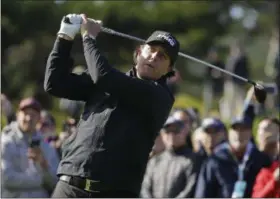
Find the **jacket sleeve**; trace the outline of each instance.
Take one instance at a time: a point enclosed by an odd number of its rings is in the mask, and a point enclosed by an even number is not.
[[[195,170],[194,165],[193,166],[192,162],[186,170],[186,184],[185,189],[180,192],[178,196],[175,197],[177,198],[193,198],[194,196],[195,188],[196,184],[197,174]]]
[[[140,196],[143,198],[152,198],[153,196],[153,189],[152,184],[153,174],[153,170],[155,166],[155,160],[153,157],[148,163],[145,175],[144,174],[144,179],[142,183],[142,187],[141,189]]]
[[[85,57],[88,67],[91,78],[94,84],[103,91],[107,92],[121,100],[124,104],[140,111],[147,111],[154,113],[156,109],[162,115],[168,114],[173,104],[173,100],[172,97],[165,88],[156,82],[152,81],[144,81],[138,78],[134,78],[127,75],[115,69],[110,65],[105,57],[101,54],[96,45],[96,40],[86,36],[83,39]],[[168,111],[166,110],[166,104],[169,104]],[[161,106],[164,104],[165,106]]]
[[[217,197],[217,185],[218,187],[217,180],[215,174],[214,167],[213,169],[213,164],[210,160],[206,160],[203,164],[203,165],[199,174],[197,185],[196,184],[195,198],[213,198]]]
[[[242,111],[243,117],[249,118],[251,122],[251,124],[252,126],[256,115],[255,112],[255,108],[254,104],[249,101],[245,100],[243,107],[243,113]]]
[[[40,173],[37,174],[39,175],[34,175],[34,172],[29,172],[28,170],[24,171],[19,171],[15,169],[15,165],[16,161],[20,161],[15,158],[18,151],[15,150],[14,143],[9,139],[7,139],[5,135],[1,135],[1,178],[2,186],[8,189],[32,189],[41,188],[42,183],[43,179]],[[20,162],[17,163],[20,164]]]
[[[48,58],[45,74],[44,87],[45,91],[49,93],[54,96],[61,98],[66,98],[72,100],[86,101],[86,100],[90,93],[92,93],[94,89],[94,86],[90,77],[88,73],[84,72],[80,75],[69,72],[73,65],[72,59],[70,57],[70,53],[72,46],[73,42],[61,38],[57,38],[55,42],[54,46]]]
[[[252,198],[267,198],[274,197],[273,193],[275,192],[277,184],[274,178],[272,178],[268,181],[266,181],[264,177],[265,173],[261,171],[257,176],[253,189]]]

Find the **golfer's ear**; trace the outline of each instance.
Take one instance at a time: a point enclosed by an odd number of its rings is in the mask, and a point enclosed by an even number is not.
[[[142,51],[142,47],[144,46],[141,45],[135,48],[137,49],[134,50],[133,57],[134,63],[137,64],[138,60],[138,56],[140,55]]]

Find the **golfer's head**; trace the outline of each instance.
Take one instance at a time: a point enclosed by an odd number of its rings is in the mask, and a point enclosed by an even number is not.
[[[171,71],[173,66],[177,59],[178,54],[180,45],[176,38],[169,33],[162,31],[156,31],[146,40],[145,44],[141,46],[136,50],[135,55],[136,68],[138,77],[145,79],[156,80]]]

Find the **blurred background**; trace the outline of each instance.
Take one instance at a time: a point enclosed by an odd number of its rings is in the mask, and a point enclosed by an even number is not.
[[[61,108],[60,99],[54,98],[44,92],[43,85],[46,61],[53,46],[62,17],[69,13],[86,13],[88,17],[102,20],[104,25],[115,30],[145,39],[155,30],[165,30],[173,33],[181,43],[181,52],[212,63],[221,63],[221,66],[233,71],[239,71],[240,75],[268,83],[275,83],[277,79],[276,75],[278,69],[275,61],[279,55],[279,27],[279,1],[231,1],[227,0],[221,1],[152,1],[70,1],[64,0],[50,1],[20,1],[10,0],[2,2],[1,23],[2,45],[1,58],[2,62],[1,81],[1,92],[7,96],[15,109],[22,98],[32,96],[36,97],[46,109],[52,112],[57,122],[57,128],[60,128],[67,115]],[[176,95],[176,101],[174,107],[196,107],[202,115],[215,114],[223,115],[225,121],[228,115],[237,113],[224,113],[220,110],[227,110],[229,106],[232,91],[228,87],[234,89],[232,85],[238,84],[228,77],[219,78],[222,74],[216,74],[205,66],[183,58],[179,58],[176,64],[178,75],[171,82],[171,87]],[[113,66],[125,72],[133,66],[133,50],[139,43],[123,38],[102,33],[98,37],[98,44]],[[82,47],[81,37],[77,37],[72,53],[75,63],[75,72],[82,70],[86,67]],[[242,65],[240,70],[229,64],[237,47],[247,62]],[[268,102],[267,109],[279,115],[274,94]],[[245,98],[248,85],[240,85],[244,91],[243,98]],[[5,117],[1,117],[1,126],[6,123]]]

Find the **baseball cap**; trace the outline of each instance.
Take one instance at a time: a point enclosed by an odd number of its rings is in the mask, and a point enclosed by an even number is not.
[[[252,119],[248,117],[244,116],[239,116],[241,117],[236,117],[232,120],[231,124],[231,128],[234,128],[238,125],[242,125],[247,127],[251,127],[252,125]]]
[[[226,130],[226,128],[222,121],[216,118],[206,118],[202,120],[201,127],[204,132],[208,133],[209,128],[210,129],[214,129],[216,133],[217,132],[224,131]]]
[[[31,97],[27,98],[26,98],[22,100],[21,101],[19,105],[19,110],[22,110],[27,108],[31,108],[39,112],[41,111],[41,105],[35,98]]]
[[[147,39],[145,43],[148,44],[161,44],[164,48],[166,50],[167,54],[170,58],[171,62],[171,66],[172,64],[173,66],[177,59],[180,47],[180,45],[178,41],[171,33],[163,31],[158,30],[158,31],[153,32],[149,38]]]
[[[170,127],[171,126],[176,126],[176,131],[175,129],[174,133],[178,133],[180,130],[184,128],[184,122],[178,119],[171,115],[171,117],[170,115],[163,126],[163,129],[166,129]]]

